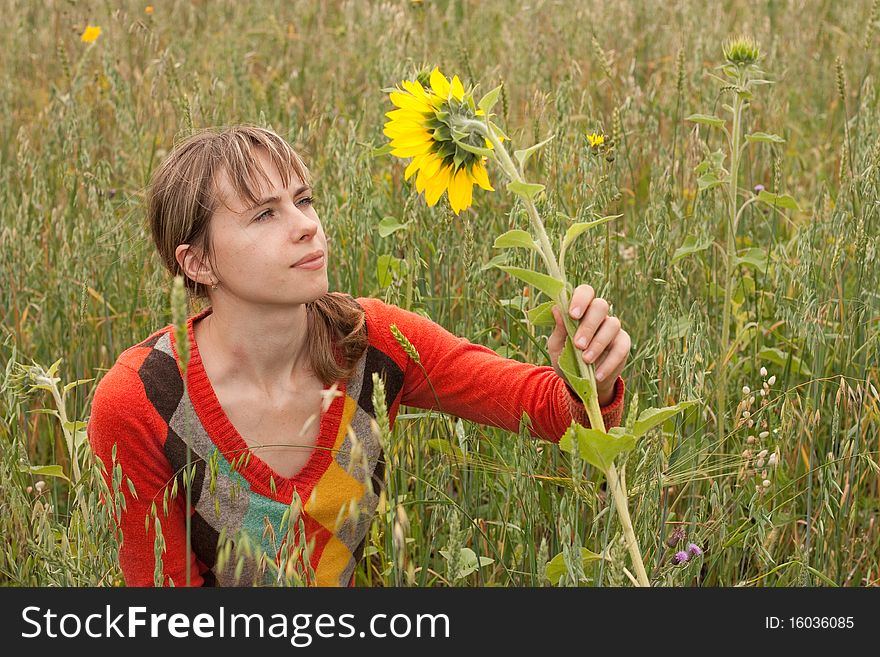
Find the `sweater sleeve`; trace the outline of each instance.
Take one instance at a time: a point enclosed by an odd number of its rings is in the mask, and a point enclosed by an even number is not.
[[[479,423],[517,432],[523,410],[533,422],[529,429],[531,436],[557,443],[573,419],[586,426],[590,426],[585,407],[550,366],[538,366],[503,357],[487,347],[456,336],[434,322],[422,316],[378,300],[371,304],[373,318],[388,350],[406,359],[401,404],[421,408],[437,410]],[[601,409],[607,430],[621,423],[625,385],[622,377],[617,377],[614,399]],[[395,324],[418,352],[421,366],[407,356],[390,332],[390,324]]]
[[[119,556],[121,569],[127,586],[152,586],[154,582],[155,519],[147,520],[154,502],[165,543],[163,558],[164,583],[184,587],[186,544],[185,517],[185,499],[180,492],[172,500],[170,492],[174,476],[163,449],[167,428],[148,400],[138,373],[123,363],[117,362],[100,381],[96,389],[87,428],[88,439],[94,454],[100,458],[104,466],[104,478],[114,495],[111,482],[114,465],[112,454],[116,444],[116,463],[120,464],[123,481],[120,487],[124,506],[116,520],[123,536]],[[195,556],[191,551],[191,586],[201,586],[203,582]],[[166,485],[169,489],[168,516],[164,514],[163,501]],[[134,485],[136,496],[131,494],[126,478]]]

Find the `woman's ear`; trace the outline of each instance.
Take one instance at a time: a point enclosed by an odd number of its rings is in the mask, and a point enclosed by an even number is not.
[[[175,251],[175,257],[181,269],[187,277],[196,282],[204,285],[209,286],[216,282],[215,277],[209,265],[201,252],[198,248],[188,244],[180,244]]]

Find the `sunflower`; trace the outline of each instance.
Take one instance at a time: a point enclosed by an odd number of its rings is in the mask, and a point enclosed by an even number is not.
[[[388,96],[397,109],[385,113],[389,119],[384,128],[384,134],[391,139],[392,154],[398,157],[412,159],[405,172],[405,179],[409,180],[416,173],[416,188],[419,193],[424,191],[428,206],[434,206],[446,190],[450,205],[456,215],[471,205],[474,183],[489,191],[495,191],[489,181],[485,165],[487,157],[466,150],[461,143],[480,149],[493,149],[488,139],[474,131],[461,131],[461,120],[472,120],[485,114],[482,110],[475,108],[471,93],[467,93],[457,75],[448,79],[435,67],[423,84],[418,80],[405,80]]]

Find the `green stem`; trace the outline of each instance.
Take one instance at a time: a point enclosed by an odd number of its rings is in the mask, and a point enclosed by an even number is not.
[[[736,248],[736,226],[738,218],[737,198],[738,180],[738,171],[740,159],[740,139],[743,102],[738,92],[734,99],[731,153],[731,168],[729,180],[729,222],[726,227],[725,282],[725,291],[722,322],[722,336],[717,370],[716,411],[717,440],[720,450],[724,443],[724,420],[726,407],[728,346],[730,338],[730,325],[732,294],[732,280]],[[744,85],[744,74],[741,73],[738,83],[739,88]]]
[[[572,319],[567,311],[570,303],[567,280],[554,255],[552,246],[534,202],[530,199],[524,199],[531,224],[536,234],[539,251],[551,276],[564,283],[563,288],[557,300],[566,330],[574,345],[574,339],[578,324]],[[606,473],[607,479],[623,529],[626,542],[641,586],[651,587],[643,562],[628,509],[627,496],[615,466],[612,462]],[[598,401],[594,365],[583,360],[582,350],[574,346],[578,365],[582,377],[590,383],[590,392],[585,406],[592,428],[606,433],[600,405]],[[474,121],[492,144],[496,160],[511,180],[515,182],[524,182],[523,177],[492,128],[479,122]]]

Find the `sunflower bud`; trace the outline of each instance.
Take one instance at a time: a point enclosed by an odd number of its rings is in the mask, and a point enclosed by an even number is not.
[[[746,67],[755,64],[761,56],[759,47],[756,41],[751,37],[742,35],[728,39],[723,46],[723,53],[728,62],[739,67]]]

